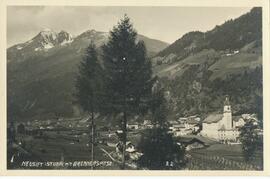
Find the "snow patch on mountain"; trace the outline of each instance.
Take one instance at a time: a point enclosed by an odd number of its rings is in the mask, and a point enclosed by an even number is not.
[[[47,44],[43,44],[44,49],[49,49],[54,47],[55,46],[51,43],[45,43]]]
[[[61,31],[58,35],[58,40],[61,46],[68,44],[72,42],[73,42],[73,40],[72,35],[71,35],[68,33],[64,31]]]
[[[39,51],[44,50],[46,51],[54,47],[59,46],[65,45],[72,42],[73,40],[72,36],[68,33],[64,31],[60,31],[59,33],[55,32],[50,29],[43,29],[38,35],[33,38],[31,43],[33,46],[32,50],[33,49],[35,51]]]
[[[68,39],[70,40],[64,40],[63,43],[62,41],[60,45],[63,46],[72,42],[73,42],[73,39]]]

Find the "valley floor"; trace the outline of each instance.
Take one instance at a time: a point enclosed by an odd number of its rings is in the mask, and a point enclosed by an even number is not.
[[[89,164],[91,161],[91,148],[88,144],[89,135],[82,135],[78,138],[76,135],[72,135],[66,131],[61,131],[60,135],[54,131],[48,131],[43,134],[44,137],[35,137],[27,135],[24,135],[19,139],[24,141],[24,145],[12,144],[8,145],[8,169],[93,169]],[[257,153],[252,163],[246,163],[241,152],[241,145],[214,144],[206,148],[198,149],[194,149],[190,151],[187,151],[188,162],[185,169],[188,170],[263,170],[262,157],[261,151]],[[120,160],[118,155],[117,155],[115,147],[111,147],[105,144],[99,143],[94,147],[94,160],[98,162],[94,168],[96,170],[120,170]],[[65,162],[63,163],[71,162],[73,165],[65,166],[27,166],[23,165],[24,161],[35,162],[40,162],[44,163],[49,162]],[[127,169],[136,169],[135,161],[127,161]],[[134,133],[130,133],[134,139],[138,138],[138,134]],[[77,162],[85,162],[82,165]],[[21,156],[16,156],[19,152]],[[87,161],[89,165],[84,165]],[[99,161],[99,167],[97,164]]]
[[[250,162],[249,163],[245,162],[244,157],[242,153],[241,145],[234,145],[218,144],[214,144],[209,147],[201,149],[195,149],[190,151],[189,153],[190,155],[190,159],[187,168],[190,170],[262,170],[263,168],[263,155],[261,151],[257,151],[257,152],[254,159]]]

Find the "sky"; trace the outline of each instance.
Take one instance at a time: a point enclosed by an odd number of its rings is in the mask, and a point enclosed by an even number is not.
[[[75,36],[87,30],[94,29],[97,31],[109,32],[125,14],[126,13],[130,17],[133,24],[138,33],[146,36],[150,38],[161,40],[165,42],[172,43],[188,32],[197,30],[205,32],[223,23],[227,20],[236,18],[249,11],[252,7],[153,7],[149,6],[142,7],[128,6],[130,7],[104,6],[83,6],[85,7],[77,6],[9,6],[7,10],[7,46],[9,47],[15,44],[21,43],[31,39],[43,29],[49,28],[56,32],[64,30]]]

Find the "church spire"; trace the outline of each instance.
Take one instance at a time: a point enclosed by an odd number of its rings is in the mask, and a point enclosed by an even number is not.
[[[229,96],[227,94],[225,97],[224,106],[229,106],[230,104],[229,100]]]

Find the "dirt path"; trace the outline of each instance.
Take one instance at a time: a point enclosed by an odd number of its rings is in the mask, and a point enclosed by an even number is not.
[[[109,156],[107,157],[110,157],[112,161],[118,163],[116,164],[121,164],[121,161],[118,160],[112,157],[110,153],[101,147],[99,147],[101,151],[102,151],[107,155]],[[136,166],[129,163],[126,163],[126,166],[130,167],[132,169],[136,169]]]
[[[121,162],[112,157],[110,153],[101,147],[99,147],[101,151],[102,150],[109,158],[111,158],[112,161],[117,163],[120,164]]]

